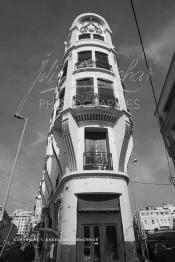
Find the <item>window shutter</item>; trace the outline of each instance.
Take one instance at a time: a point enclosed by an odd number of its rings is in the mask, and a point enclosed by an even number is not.
[[[78,55],[78,62],[86,61],[91,59],[92,57],[92,52],[90,51],[82,51],[84,52],[79,52]]]
[[[110,70],[110,68],[108,60],[108,55],[104,53],[96,51],[95,53],[96,61],[96,67],[100,68],[104,68],[105,69]]]
[[[78,80],[77,79],[77,84],[76,95],[78,95],[89,94],[87,93],[92,94],[93,92],[93,78],[86,78]]]
[[[67,74],[67,72],[68,62],[67,62],[64,67],[63,70],[62,78],[66,76]]]
[[[100,79],[97,80],[98,84],[98,91],[100,104],[110,105],[115,104],[115,101],[113,89],[113,83],[111,81]]]
[[[77,208],[78,212],[87,211],[119,211],[120,209],[120,207],[119,196],[118,196],[114,194],[79,194],[78,197],[78,204]]]

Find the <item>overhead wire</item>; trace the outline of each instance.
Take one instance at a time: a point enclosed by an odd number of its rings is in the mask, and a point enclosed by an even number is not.
[[[134,18],[136,25],[140,41],[146,65],[148,72],[148,74],[152,91],[155,103],[158,116],[158,120],[160,127],[162,126],[161,123],[160,119],[160,115],[159,111],[158,104],[156,97],[156,94],[154,88],[153,83],[150,72],[149,64],[147,59],[146,54],[144,47],[140,30],[138,23],[138,22],[135,10],[133,3],[133,2],[134,1],[130,0],[131,5],[134,16]],[[174,185],[173,181],[173,177],[171,173],[170,163],[167,149],[165,145],[165,141],[164,144],[163,142],[166,155],[168,167],[169,176],[173,185]]]

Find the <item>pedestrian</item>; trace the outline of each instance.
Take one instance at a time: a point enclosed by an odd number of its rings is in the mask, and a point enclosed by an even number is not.
[[[3,259],[5,259],[2,261],[15,262],[21,262],[22,253],[20,249],[20,247],[18,243],[16,243],[9,249],[11,250],[8,250],[6,254],[5,254]]]
[[[37,242],[34,242],[35,256],[35,260],[38,260],[39,256],[38,247],[39,249],[38,244]]]
[[[24,249],[23,253],[23,257],[25,262],[30,262],[34,261],[35,257],[35,250],[31,241]]]

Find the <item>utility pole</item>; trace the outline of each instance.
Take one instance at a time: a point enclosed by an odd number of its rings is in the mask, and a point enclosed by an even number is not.
[[[18,159],[19,153],[23,139],[23,138],[25,131],[28,119],[29,118],[24,118],[23,116],[16,114],[13,116],[16,117],[18,119],[25,120],[24,126],[22,132],[18,146],[15,158],[12,169],[9,182],[5,197],[3,205],[1,214],[0,215],[0,223],[2,224],[4,214],[7,202],[7,201],[9,194],[13,179],[16,165]],[[1,251],[0,256],[1,258],[4,249],[9,237],[11,231],[13,226],[13,223],[12,226],[9,231],[7,238]]]

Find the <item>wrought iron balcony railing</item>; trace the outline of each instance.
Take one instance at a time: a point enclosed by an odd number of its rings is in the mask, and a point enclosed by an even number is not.
[[[95,106],[96,102],[96,94],[84,94],[80,95],[77,95],[73,96],[73,106],[85,106],[87,105],[91,106]]]
[[[111,153],[101,152],[88,152],[84,153],[84,170],[113,170],[112,159],[112,155]]]
[[[94,60],[90,59],[88,60],[80,61],[75,64],[75,70],[83,68],[87,68],[89,67],[106,69],[107,70],[112,71],[112,66],[107,63],[104,62],[99,60]]]
[[[73,96],[73,106],[93,106],[91,107],[100,106],[107,106],[111,108],[115,108],[119,109],[119,105],[118,98],[115,98],[114,96],[93,94],[79,94],[81,95],[77,95]]]
[[[75,64],[75,69],[77,69],[89,67],[96,67],[96,61],[91,59],[87,60],[79,61]]]

